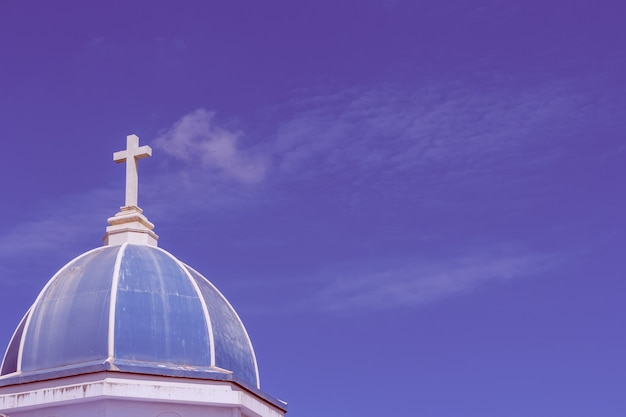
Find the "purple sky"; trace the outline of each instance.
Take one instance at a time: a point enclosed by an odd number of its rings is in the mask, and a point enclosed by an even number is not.
[[[112,163],[112,152],[124,149],[126,134],[134,133],[154,149],[152,158],[140,161],[140,205],[160,236],[159,245],[207,276],[235,306],[250,333],[259,361],[262,389],[290,403],[290,416],[582,417],[626,415],[625,303],[626,189],[626,1],[355,0],[351,1],[178,1],[36,2],[7,0],[0,5],[0,135],[4,156],[0,169],[0,344],[3,350],[19,320],[49,278],[70,259],[100,244],[107,221],[124,203],[124,168]]]

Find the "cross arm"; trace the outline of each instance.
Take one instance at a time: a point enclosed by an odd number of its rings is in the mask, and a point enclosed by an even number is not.
[[[137,148],[124,150],[113,153],[113,158],[114,162],[119,163],[125,162],[128,157],[133,157],[136,159],[141,159],[152,156],[152,147],[145,145]]]

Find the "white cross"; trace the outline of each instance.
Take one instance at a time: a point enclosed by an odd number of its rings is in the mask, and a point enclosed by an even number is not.
[[[127,135],[127,149],[113,153],[113,158],[116,163],[126,162],[126,182],[125,207],[138,207],[138,181],[137,160],[143,158],[150,157],[152,154],[152,149],[148,146],[139,147],[139,138],[135,135]]]

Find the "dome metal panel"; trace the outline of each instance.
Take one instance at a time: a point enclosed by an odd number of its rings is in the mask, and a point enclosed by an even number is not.
[[[21,345],[18,369],[25,372],[51,368],[96,360],[107,356],[108,318],[111,284],[116,256],[119,248],[105,247],[82,255],[59,271],[44,288],[34,305],[27,321]]]
[[[223,295],[205,278],[196,271],[189,268],[191,275],[197,283],[206,302],[213,331],[215,338],[215,365],[221,368],[229,370],[247,380],[258,380],[258,370],[252,345],[240,319]]]
[[[211,367],[210,344],[206,321],[199,296],[184,271],[172,257],[154,247],[130,245],[126,248],[120,265],[115,318],[115,358],[147,362],[179,364],[188,366]]]

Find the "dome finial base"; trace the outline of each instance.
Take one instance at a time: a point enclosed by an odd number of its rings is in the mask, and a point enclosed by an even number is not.
[[[106,229],[106,233],[103,239],[105,245],[111,246],[120,245],[124,243],[141,244],[153,246],[157,246],[158,236],[153,232],[154,226],[142,213],[142,209],[136,206],[123,206],[117,214],[107,220],[109,225]]]

